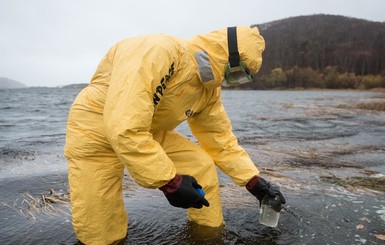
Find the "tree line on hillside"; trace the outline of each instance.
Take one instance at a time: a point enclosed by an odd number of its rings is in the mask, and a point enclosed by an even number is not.
[[[377,74],[357,75],[352,72],[340,72],[338,68],[329,66],[325,68],[322,72],[313,69],[309,67],[301,68],[296,66],[285,71],[281,68],[276,68],[271,70],[270,74],[266,75],[259,75],[254,78],[255,82],[246,85],[241,88],[258,89],[285,89],[302,88],[307,89],[311,88],[334,89],[362,89],[385,88],[385,76],[381,74]]]
[[[255,89],[288,88],[343,88],[366,89],[381,87],[385,87],[385,23],[373,22],[340,16],[324,15],[305,16],[295,17],[263,24],[257,25],[266,43],[266,48],[263,54],[263,64],[259,73],[255,78],[256,82],[245,87]]]

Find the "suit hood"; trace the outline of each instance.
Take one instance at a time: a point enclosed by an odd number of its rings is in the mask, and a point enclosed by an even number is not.
[[[227,28],[223,28],[209,33],[196,36],[188,41],[188,45],[193,53],[196,64],[198,68],[200,78],[205,87],[212,89],[221,86],[224,79],[225,72],[228,62],[229,53],[228,49]],[[238,49],[242,62],[248,67],[252,74],[257,73],[261,66],[262,62],[262,53],[265,48],[265,42],[259,31],[256,27],[242,26],[237,26],[237,33]]]

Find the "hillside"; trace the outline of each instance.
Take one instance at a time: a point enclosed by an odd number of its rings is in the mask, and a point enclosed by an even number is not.
[[[20,82],[3,77],[0,77],[0,89],[10,89],[21,88],[25,88],[28,87]]]
[[[337,82],[337,76],[343,74],[357,80],[365,77],[376,80],[374,87],[385,87],[385,23],[375,22],[341,16],[327,15],[313,15],[294,17],[257,25],[266,42],[266,47],[263,57],[263,64],[260,72],[256,79],[264,79],[265,86],[278,81],[279,85],[290,85],[290,79],[299,80],[292,76],[302,73],[326,87],[325,78],[329,75]],[[357,85],[357,81],[349,86]],[[272,77],[272,81],[265,81]],[[312,84],[316,87],[320,84]]]

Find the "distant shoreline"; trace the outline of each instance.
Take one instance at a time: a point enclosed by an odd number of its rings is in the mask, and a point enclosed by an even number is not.
[[[236,90],[245,91],[326,91],[324,92],[331,91],[340,91],[338,92],[344,91],[349,92],[353,91],[360,92],[378,92],[385,93],[385,88],[377,88],[365,89],[359,88],[361,89],[355,89],[351,88],[347,89],[340,88],[340,89],[336,88],[330,89],[332,88],[304,88],[300,87],[290,88],[280,88],[256,89],[237,87],[233,87],[235,88],[222,88],[222,90],[229,90],[238,91]],[[69,89],[67,88],[74,89],[78,88],[80,89],[84,88],[90,84],[86,83],[78,83],[80,84],[75,84],[63,85],[54,87],[42,86],[34,86],[19,88],[0,88],[0,90],[29,89],[38,89],[42,88],[53,89]]]
[[[61,88],[83,88],[89,85],[86,83],[79,83],[77,84],[71,84],[58,87]]]

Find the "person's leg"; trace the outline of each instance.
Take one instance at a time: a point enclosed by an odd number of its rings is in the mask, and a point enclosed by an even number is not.
[[[122,180],[124,172],[124,166],[119,160],[104,136],[103,120],[100,114],[79,110],[72,110],[67,124],[67,129],[65,154],[68,159],[68,173],[72,211],[72,222],[76,235],[81,242],[87,244],[115,244],[120,240],[124,239],[127,233],[127,224],[128,222],[123,200],[122,187]]]
[[[72,223],[76,234],[79,240],[86,244],[111,244],[124,238],[127,232],[127,216],[124,205],[122,191],[123,166],[117,159],[104,157],[102,158],[85,158],[80,160],[74,159],[68,159],[70,193],[72,208]]]
[[[200,225],[215,227],[219,227],[223,225],[223,219],[221,202],[219,188],[218,177],[215,165],[212,158],[200,147],[175,131],[169,132],[161,132],[155,135],[154,137],[162,146],[166,153],[176,166],[177,174],[184,175],[190,175],[196,178],[199,184],[202,186],[205,193],[205,198],[210,202],[210,207],[204,207],[201,209],[196,209],[192,208],[188,209],[188,218],[192,221]]]

